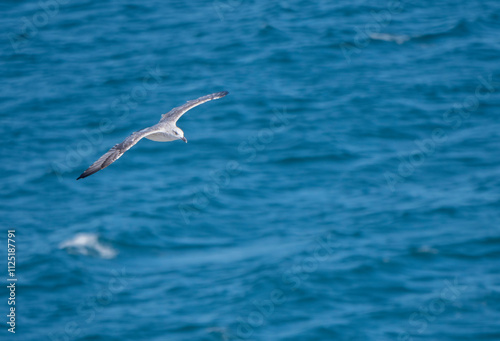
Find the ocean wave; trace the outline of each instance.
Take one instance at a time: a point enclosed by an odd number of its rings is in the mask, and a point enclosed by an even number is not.
[[[92,256],[107,259],[113,258],[117,255],[117,251],[111,247],[104,244],[100,242],[97,234],[85,233],[79,233],[73,238],[60,243],[59,248],[66,250],[70,254],[74,254],[88,256]]]
[[[469,25],[468,21],[464,19],[458,21],[454,24],[440,29],[435,32],[426,33],[418,35],[411,36],[411,40],[416,40],[421,42],[423,41],[427,41],[447,36],[464,36],[465,34],[470,32]]]
[[[372,40],[378,40],[391,42],[395,42],[398,44],[402,44],[411,39],[410,36],[404,35],[396,35],[385,33],[373,33],[369,35]]]

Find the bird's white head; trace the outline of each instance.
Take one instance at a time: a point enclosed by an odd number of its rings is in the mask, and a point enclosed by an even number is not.
[[[175,126],[174,128],[173,126],[172,132],[173,136],[177,139],[179,139],[187,143],[187,139],[184,136],[184,132],[179,128]]]

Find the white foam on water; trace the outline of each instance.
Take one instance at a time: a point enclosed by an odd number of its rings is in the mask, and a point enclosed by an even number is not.
[[[410,40],[410,37],[406,35],[393,35],[385,33],[370,33],[370,38],[374,40],[379,40],[386,41],[395,42],[398,44],[402,44],[407,41]]]
[[[113,258],[117,255],[117,251],[111,247],[104,244],[99,241],[97,234],[87,233],[79,233],[73,238],[60,243],[59,248],[64,249],[71,254],[78,254],[88,256],[94,256],[102,258],[109,259]]]

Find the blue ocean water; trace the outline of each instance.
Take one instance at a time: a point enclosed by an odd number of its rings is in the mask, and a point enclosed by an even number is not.
[[[2,27],[0,120],[1,152],[0,218],[2,247],[1,340],[500,340],[500,63],[500,3],[496,1],[287,1],[239,0],[143,2],[44,0],[2,2]],[[94,160],[134,131],[156,123],[163,113],[191,99],[225,89],[230,95],[193,109],[178,121],[190,143],[142,141],[111,166],[87,179],[74,181]],[[16,230],[16,334],[8,332],[7,232]]]

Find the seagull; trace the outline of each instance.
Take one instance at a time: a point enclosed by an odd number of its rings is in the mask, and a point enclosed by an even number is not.
[[[78,180],[87,177],[107,167],[119,158],[128,150],[136,144],[143,138],[159,142],[167,142],[177,140],[181,140],[187,143],[187,140],[184,136],[184,132],[176,126],[176,123],[181,116],[188,111],[193,108],[208,101],[221,98],[227,95],[228,91],[224,91],[206,95],[194,100],[189,101],[182,106],[176,107],[167,113],[162,115],[162,117],[156,125],[134,132],[122,142],[117,144],[95,162],[76,179]]]

